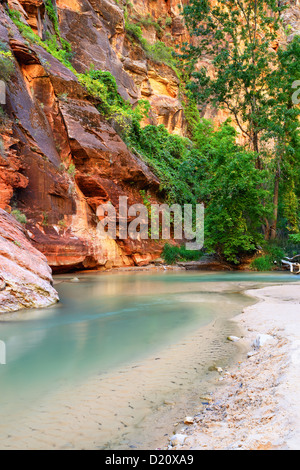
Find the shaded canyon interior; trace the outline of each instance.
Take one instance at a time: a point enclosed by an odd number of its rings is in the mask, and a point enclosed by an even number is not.
[[[162,202],[159,179],[147,165],[124,144],[113,123],[109,123],[99,112],[94,99],[80,83],[76,75],[41,46],[27,41],[7,13],[7,8],[19,12],[20,20],[42,39],[48,34],[55,34],[55,27],[47,12],[44,0],[8,0],[0,3],[0,40],[12,54],[15,69],[7,83],[5,113],[0,130],[2,144],[0,155],[0,255],[1,259],[0,274],[4,278],[4,267],[8,260],[17,264],[33,275],[37,268],[26,258],[29,244],[33,247],[35,257],[41,252],[40,263],[42,267],[46,261],[55,273],[83,269],[143,265],[160,256],[163,244],[154,240],[116,240],[100,238],[97,229],[96,209],[100,204],[110,202],[118,209],[119,196],[127,196],[129,205],[144,202],[140,191],[146,191],[153,202]],[[150,60],[139,43],[130,40],[125,28],[125,11],[129,23],[141,20],[143,36],[150,45],[160,41],[169,46],[179,45],[189,38],[180,13],[183,0],[134,0],[130,3],[110,0],[58,0],[52,3],[57,13],[61,37],[72,45],[72,65],[77,73],[83,73],[92,66],[97,70],[109,71],[115,77],[119,94],[133,106],[141,99],[148,100],[151,106],[149,116],[143,124],[164,125],[170,133],[187,136],[187,125],[184,113],[184,102],[179,79],[171,66]],[[26,230],[18,222],[13,229],[14,220],[9,214],[14,208],[27,216]],[[299,23],[299,7],[293,1],[288,23]],[[212,117],[216,120],[224,120],[226,116],[208,109],[205,117]],[[51,284],[47,268],[43,266],[41,277]],[[49,287],[46,296],[50,293],[51,302],[55,300],[55,295]],[[16,230],[19,235],[13,234],[9,230]]]

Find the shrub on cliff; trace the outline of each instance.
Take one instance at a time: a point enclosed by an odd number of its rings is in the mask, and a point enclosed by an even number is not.
[[[43,46],[43,42],[39,36],[33,32],[33,31],[30,26],[26,24],[22,21],[22,17],[20,12],[15,10],[10,9],[9,8],[8,13],[11,19],[17,27],[24,38],[30,43],[34,43]]]
[[[67,41],[63,39],[59,31],[57,24],[53,26],[57,34],[51,35],[48,31],[44,42],[38,35],[34,33],[30,26],[26,24],[22,21],[22,17],[20,12],[13,10],[9,10],[9,15],[12,20],[17,27],[24,38],[30,43],[37,44],[41,46],[50,54],[61,62],[65,66],[71,70],[76,73],[70,62],[72,56],[72,52],[71,45]]]
[[[151,60],[158,63],[167,65],[171,68],[178,73],[177,66],[178,68],[178,61],[175,56],[174,51],[171,47],[168,47],[165,43],[161,41],[156,41],[153,45],[147,44],[145,48],[146,56]]]
[[[91,67],[90,70],[82,74],[77,74],[80,82],[85,88],[90,95],[97,99],[98,103],[98,109],[107,119],[112,120],[117,124],[121,134],[125,138],[134,122],[138,123],[148,114],[150,106],[149,102],[141,99],[133,109],[131,104],[123,99],[118,92],[118,89],[115,77],[110,72],[106,71],[97,70]]]
[[[26,215],[21,212],[20,210],[16,209],[11,212],[11,216],[12,214],[18,222],[24,225],[27,223],[27,219]]]
[[[14,63],[12,54],[6,44],[0,41],[0,80],[8,81],[10,77],[14,70]]]

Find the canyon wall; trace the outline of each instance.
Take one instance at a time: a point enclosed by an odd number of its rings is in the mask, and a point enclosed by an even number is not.
[[[159,256],[162,248],[160,243],[144,240],[122,240],[102,239],[97,232],[96,208],[100,203],[110,202],[118,209],[119,196],[127,196],[129,205],[142,201],[141,190],[147,191],[154,201],[158,201],[159,180],[138,157],[131,153],[117,133],[100,114],[90,97],[72,72],[39,45],[26,41],[1,5],[0,16],[0,41],[6,45],[13,55],[14,71],[7,87],[6,115],[1,125],[3,147],[0,158],[0,207],[8,211],[15,208],[27,217],[26,229],[33,245],[45,255],[54,273],[87,268],[142,265]],[[73,65],[78,72],[83,72],[93,64],[96,69],[108,70],[115,76],[120,94],[133,104],[146,94],[142,91],[147,88],[147,96],[158,103],[151,114],[154,123],[164,122],[170,131],[182,132],[182,107],[178,98],[178,85],[173,69],[162,65],[157,77],[153,71],[149,76],[148,62],[142,58],[134,59],[134,48],[127,44],[124,29],[124,12],[113,2],[108,1],[90,2],[83,0],[79,2],[58,1],[57,8],[61,33],[71,44],[74,51]],[[10,8],[19,11],[23,22],[31,27],[41,37],[52,28],[42,1],[13,1],[9,3]],[[161,90],[161,95],[156,94],[159,86]],[[74,172],[67,171],[72,165]]]
[[[0,6],[0,41],[12,54],[14,71],[7,85],[5,112],[0,121],[0,207],[8,212],[14,209],[26,215],[26,230],[33,246],[45,254],[55,273],[79,269],[146,264],[161,254],[162,244],[155,241],[102,239],[97,230],[96,208],[99,204],[110,202],[118,209],[119,196],[127,196],[129,205],[144,201],[140,191],[146,191],[152,202],[159,202],[159,180],[141,159],[127,148],[115,129],[99,112],[93,99],[79,82],[76,75],[39,45],[26,40],[7,13],[5,1]],[[92,66],[96,69],[110,71],[115,78],[120,95],[134,106],[141,99],[149,100],[152,109],[144,124],[162,124],[172,133],[186,136],[187,124],[184,115],[184,99],[179,78],[173,67],[147,52],[131,31],[137,24],[149,46],[162,42],[168,49],[187,40],[188,36],[179,9],[186,0],[143,0],[122,1],[106,0],[52,0],[57,13],[61,37],[70,43],[73,51],[72,64],[77,73],[83,73]],[[21,23],[29,26],[42,39],[55,34],[55,25],[47,13],[46,0],[8,0],[8,7],[19,12]],[[291,37],[299,31],[299,0],[292,2],[285,19]],[[224,112],[207,109],[203,115],[219,122],[228,117]]]

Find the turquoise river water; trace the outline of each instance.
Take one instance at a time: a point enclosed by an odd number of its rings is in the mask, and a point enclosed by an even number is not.
[[[254,300],[242,294],[244,290],[278,283],[295,282],[295,276],[285,273],[258,274],[254,273],[175,272],[105,274],[89,273],[78,275],[79,282],[70,282],[73,276],[67,275],[56,276],[55,280],[61,303],[47,309],[3,315],[0,322],[0,340],[6,344],[6,365],[0,365],[0,447],[5,448],[152,448],[162,442],[165,434],[171,432],[183,413],[192,413],[196,409],[201,394],[209,392],[214,375],[208,372],[209,366],[216,363],[225,366],[237,357],[237,346],[225,340],[228,335],[237,333],[237,325],[230,320]],[[99,403],[95,409],[96,397]]]

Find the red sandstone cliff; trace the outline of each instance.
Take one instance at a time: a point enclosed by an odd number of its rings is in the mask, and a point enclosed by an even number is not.
[[[156,242],[101,240],[96,229],[97,220],[95,216],[96,207],[101,203],[110,201],[117,207],[119,196],[128,196],[128,205],[142,201],[140,190],[148,190],[154,198],[160,183],[146,165],[129,151],[116,132],[99,113],[73,73],[38,45],[28,44],[1,5],[0,16],[0,40],[9,46],[14,58],[15,69],[7,89],[6,122],[2,129],[4,145],[4,155],[0,161],[0,207],[9,211],[13,204],[26,215],[28,228],[32,244],[45,254],[51,267],[57,271],[105,266],[108,261],[110,266],[143,264],[158,256],[162,247]],[[64,8],[61,16],[67,17],[60,28],[64,31],[71,22],[75,43],[82,46],[82,56],[79,50],[76,57],[78,69],[95,57],[95,67],[106,65],[100,60],[110,58],[109,67],[116,75],[120,91],[126,98],[137,99],[137,90],[133,80],[123,69],[109,42],[106,27],[100,25],[100,15],[91,10],[90,4],[84,3],[80,7]],[[24,9],[23,19],[33,27],[38,18],[43,18],[43,2],[22,2],[22,6],[14,0],[13,8]],[[71,176],[66,170],[72,162],[76,170]],[[37,30],[42,32],[42,26],[36,23]],[[84,37],[81,45],[80,30]],[[92,15],[93,26],[88,22]],[[89,14],[84,13],[88,6]],[[105,43],[108,49],[104,51]]]

